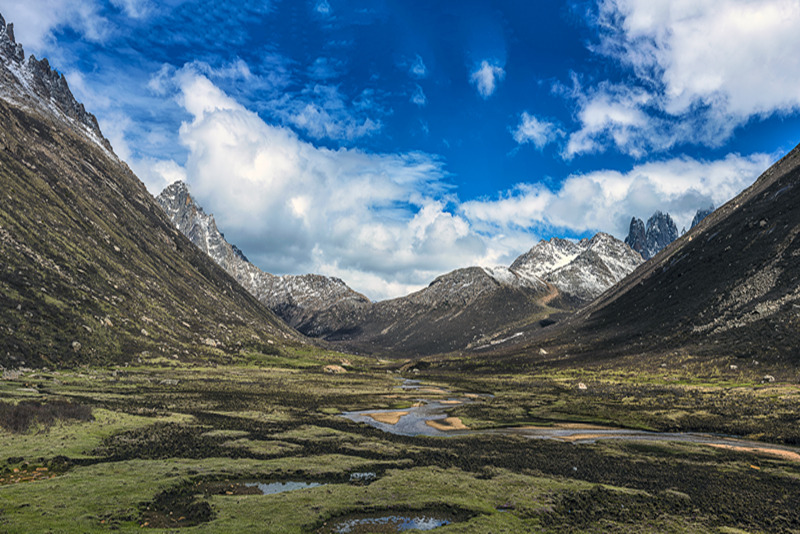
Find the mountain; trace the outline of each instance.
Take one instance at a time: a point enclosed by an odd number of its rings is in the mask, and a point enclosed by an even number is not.
[[[512,330],[531,323],[538,327],[551,323],[582,304],[596,297],[636,268],[643,260],[626,245],[605,233],[577,242],[560,239],[542,241],[514,262],[511,268],[500,267],[492,268],[470,267],[440,276],[424,289],[403,297],[374,303],[348,287],[339,279],[316,275],[292,275],[276,276],[262,271],[248,261],[238,249],[227,242],[214,221],[192,198],[185,184],[176,182],[165,189],[156,199],[179,230],[267,306],[304,334],[325,339],[349,350],[405,356],[411,354],[428,354],[491,346],[513,334]]]
[[[678,238],[678,231],[674,222],[669,214],[665,214],[660,211],[656,211],[648,220],[646,226],[640,219],[633,217],[630,224],[629,233],[624,242],[634,250],[640,253],[643,258],[647,260],[653,257],[660,251],[676,239]]]
[[[702,208],[697,210],[695,214],[691,223],[690,230],[693,228],[714,211],[714,206],[712,205],[707,208]]]
[[[550,346],[550,352],[593,361],[614,355],[631,354],[641,364],[651,361],[649,355],[679,354],[689,357],[741,358],[750,365],[767,363],[776,368],[796,369],[800,361],[800,240],[800,149],[799,145],[759,177],[754,184],[728,203],[712,212],[699,224],[608,292],[544,336],[533,337],[527,346]]]
[[[344,314],[351,314],[357,309],[371,305],[368,298],[350,289],[341,279],[312,274],[276,276],[261,270],[250,262],[238,248],[227,242],[223,234],[218,230],[213,215],[206,214],[191,196],[185,183],[178,181],[165,188],[155,199],[175,226],[199,248],[207,254],[248,291],[293,327],[305,334],[315,337],[323,337],[331,332],[333,327],[326,325],[317,318],[320,313],[331,308],[336,312],[329,315],[335,317]]]
[[[641,256],[632,250],[628,245],[605,233],[599,233],[590,239],[583,239],[577,242],[554,238],[548,241],[542,240],[529,251],[515,260],[511,266],[511,270],[528,276],[540,278],[552,284],[562,292],[584,301],[591,301],[636,269],[643,261]]]
[[[13,27],[0,18],[0,179],[3,197],[0,212],[0,367],[94,364],[157,359],[228,360],[249,349],[274,352],[284,344],[302,344],[302,338],[245,291],[234,280],[176,230],[136,176],[114,154],[93,117],[74,98],[63,75],[50,69],[47,61],[28,57],[14,39]]]

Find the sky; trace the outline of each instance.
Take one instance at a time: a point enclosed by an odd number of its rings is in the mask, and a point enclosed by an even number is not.
[[[174,180],[185,180],[198,203],[215,216],[219,229],[259,267],[274,274],[318,273],[338,277],[374,300],[400,296],[425,286],[439,274],[470,265],[508,265],[542,238],[586,238],[601,230],[624,240],[632,215],[646,220],[656,209],[671,213],[679,229],[688,226],[696,209],[725,204],[800,140],[800,0],[457,0],[237,0],[0,0],[0,13],[14,25],[17,42],[64,73],[75,96],[97,117],[104,135],[155,196]]]

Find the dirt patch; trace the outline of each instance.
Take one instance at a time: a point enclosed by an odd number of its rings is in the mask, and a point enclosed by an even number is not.
[[[386,424],[394,425],[398,423],[399,419],[409,413],[408,411],[397,411],[393,412],[385,412],[364,414],[378,422]]]
[[[750,453],[760,455],[764,455],[776,457],[788,461],[800,462],[800,454],[794,452],[781,449],[769,448],[764,448],[744,446],[710,443],[706,445],[716,448]]]
[[[441,431],[466,430],[470,429],[466,426],[465,426],[459,417],[448,417],[441,420],[432,420],[426,421],[426,424],[431,427]]]
[[[544,428],[555,430],[588,430],[586,431],[595,430],[621,430],[620,428],[590,424],[582,423],[558,423],[553,425],[549,425],[545,427],[535,426],[525,426],[517,427],[521,430],[540,430]]]
[[[444,400],[439,402],[441,403],[439,404],[454,405],[462,404],[462,401],[454,400]]]
[[[429,388],[421,388],[417,390],[418,393],[433,394],[439,394],[443,395],[448,394],[448,392],[444,390],[437,388],[433,388],[427,387]]]

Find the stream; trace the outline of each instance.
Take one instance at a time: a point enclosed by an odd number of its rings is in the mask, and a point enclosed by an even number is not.
[[[364,423],[389,433],[410,436],[450,437],[455,436],[481,434],[515,435],[531,439],[549,439],[575,443],[593,443],[600,440],[625,440],[674,442],[703,444],[719,448],[766,454],[788,460],[800,462],[800,448],[747,440],[725,435],[689,432],[655,432],[579,423],[554,423],[550,426],[530,426],[472,430],[464,426],[459,419],[448,415],[447,411],[456,406],[477,402],[478,397],[492,397],[488,395],[469,394],[464,396],[433,400],[421,396],[416,398],[417,404],[408,408],[388,410],[384,409],[345,412],[341,415],[355,422]],[[446,395],[450,392],[434,386],[427,388],[419,380],[406,380],[397,388],[405,391],[435,391]]]

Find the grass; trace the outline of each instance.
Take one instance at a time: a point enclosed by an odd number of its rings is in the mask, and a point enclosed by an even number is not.
[[[328,376],[319,369],[334,353],[316,357],[315,366],[206,366],[86,368],[55,372],[34,371],[0,383],[0,399],[15,405],[35,399],[44,406],[59,398],[91,407],[94,421],[61,420],[20,433],[0,431],[0,532],[142,532],[142,525],[171,527],[171,531],[211,532],[314,532],[338,518],[355,515],[427,511],[446,513],[458,519],[440,532],[719,532],[723,529],[783,531],[800,528],[800,513],[791,501],[800,491],[800,466],[787,460],[690,444],[617,442],[576,445],[509,436],[477,434],[453,438],[404,437],[386,433],[339,417],[339,411],[409,405],[422,393],[397,389],[399,382],[380,368],[372,371],[354,357],[350,373]],[[787,384],[719,386],[659,381],[657,374],[636,376],[620,372],[559,371],[500,376],[465,376],[432,367],[419,375],[426,387],[437,386],[455,392],[492,392],[495,396],[452,408],[451,413],[476,426],[598,420],[624,426],[708,424],[723,430],[735,423],[752,429],[775,427],[765,438],[791,434],[799,390]],[[192,489],[205,481],[324,481],[324,486],[269,496],[194,493]],[[350,483],[351,473],[374,472],[377,477],[365,484]],[[730,422],[721,421],[726,409],[740,409],[743,402],[750,407]],[[584,393],[576,389],[578,381],[589,385]]]

